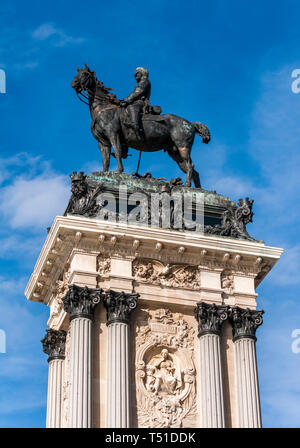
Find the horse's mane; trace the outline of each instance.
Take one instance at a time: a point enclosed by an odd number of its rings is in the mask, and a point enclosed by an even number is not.
[[[96,78],[96,87],[100,88],[107,97],[108,100],[115,104],[118,104],[119,102],[119,101],[114,93],[112,93],[110,92],[114,90],[113,89],[105,86],[103,83]]]

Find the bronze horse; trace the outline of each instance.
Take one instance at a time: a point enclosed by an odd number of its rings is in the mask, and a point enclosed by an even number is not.
[[[143,139],[132,130],[122,123],[126,120],[126,109],[120,107],[120,102],[113,93],[97,79],[96,74],[86,66],[81,69],[77,68],[77,73],[72,82],[72,86],[78,95],[86,92],[92,120],[91,130],[98,143],[103,158],[103,171],[109,171],[111,148],[112,146],[118,163],[117,172],[124,172],[122,158],[127,158],[128,147],[147,152],[153,152],[161,150],[167,151],[169,155],[186,175],[186,181],[185,186],[190,187],[192,179],[196,188],[201,188],[199,174],[194,168],[190,154],[196,132],[202,137],[203,143],[208,143],[210,139],[210,133],[206,125],[198,122],[192,123],[182,118],[172,114],[157,115],[143,114],[142,118],[143,130]]]

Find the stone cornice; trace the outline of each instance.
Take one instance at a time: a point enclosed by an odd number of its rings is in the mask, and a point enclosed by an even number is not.
[[[208,304],[204,302],[199,302],[196,307],[195,312],[196,319],[198,323],[198,336],[200,337],[207,334],[213,334],[220,335],[223,322],[228,319],[228,314],[229,306],[220,305],[212,304]]]
[[[48,362],[49,362],[55,359],[65,359],[65,350],[66,332],[63,330],[55,330],[51,328],[46,330],[46,335],[41,341],[43,345],[43,352],[48,354]]]
[[[120,322],[128,324],[131,312],[137,307],[137,301],[140,294],[132,293],[117,292],[112,290],[105,291],[105,296],[103,302],[105,307],[107,311],[107,325],[114,324],[112,323]]]
[[[256,340],[256,336],[255,336],[257,328],[263,323],[262,314],[263,316],[264,311],[260,310],[250,310],[249,308],[245,309],[238,307],[233,307],[230,314],[229,319],[231,323],[232,327],[233,341],[244,338],[248,338]]]
[[[66,295],[63,299],[64,309],[66,312],[70,313],[70,320],[75,319],[73,318],[83,317],[91,319],[93,318],[94,311],[96,306],[100,303],[103,298],[103,290],[100,288],[94,289],[86,287],[81,287],[73,284],[69,286],[69,289]]]
[[[283,250],[266,246],[262,243],[253,242],[209,235],[196,235],[191,232],[185,232],[147,227],[105,222],[94,219],[74,216],[63,217],[57,216],[46,240],[26,289],[25,294],[28,299],[42,302],[47,304],[52,294],[52,289],[71,253],[74,248],[80,251],[89,251],[96,254],[116,255],[134,257],[147,257],[166,262],[195,264],[204,269],[231,269],[247,276],[252,272],[257,278],[259,283],[278,260]]]

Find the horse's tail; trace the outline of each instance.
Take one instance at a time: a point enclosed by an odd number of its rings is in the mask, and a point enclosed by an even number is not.
[[[211,138],[210,132],[208,128],[205,124],[198,122],[193,122],[192,124],[194,127],[196,131],[202,138],[203,143],[204,143],[208,144]]]

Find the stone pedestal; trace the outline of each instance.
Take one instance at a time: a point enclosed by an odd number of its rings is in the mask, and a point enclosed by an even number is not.
[[[197,427],[261,427],[255,344],[255,330],[261,322],[261,312],[257,310],[257,287],[280,257],[282,250],[254,240],[246,231],[246,224],[252,217],[252,202],[247,199],[236,204],[224,196],[211,192],[186,188],[153,179],[134,179],[130,176],[111,173],[94,173],[86,177],[82,175],[74,176],[85,188],[72,188],[73,194],[64,216],[56,216],[26,289],[26,298],[49,305],[48,335],[67,334],[65,352],[55,353],[45,341],[44,349],[49,355],[49,383],[47,413],[47,427],[105,427],[192,428]],[[126,214],[132,211],[133,199],[131,193],[145,193],[147,198],[160,191],[171,191],[180,196],[189,193],[204,200],[204,232],[176,229],[173,222],[167,227],[152,226],[146,219],[150,213],[143,214],[134,222],[125,222]],[[115,215],[112,208],[104,214],[102,191],[116,199]],[[128,199],[128,209],[117,197],[120,184],[127,186],[121,201]]]

